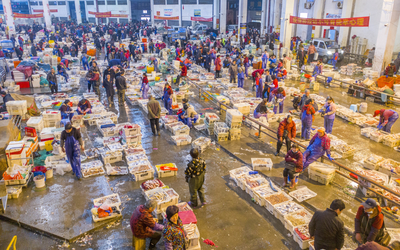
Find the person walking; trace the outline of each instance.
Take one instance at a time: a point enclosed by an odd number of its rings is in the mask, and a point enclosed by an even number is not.
[[[339,216],[345,208],[344,202],[340,199],[335,199],[325,211],[316,211],[313,216],[309,224],[309,233],[311,237],[314,237],[314,246],[315,250],[334,250],[341,249],[344,244],[344,225],[343,221],[339,217]]]
[[[260,73],[256,73],[255,85],[256,87],[256,97],[258,98],[262,98],[263,89],[263,85],[262,74],[260,71]]]
[[[189,184],[190,200],[188,204],[193,207],[198,207],[198,202],[197,195],[199,195],[200,201],[202,206],[206,205],[204,194],[204,190],[203,186],[205,177],[206,165],[205,161],[199,157],[199,153],[198,149],[191,149],[190,154],[192,158],[191,162],[187,166],[185,173],[185,181]]]
[[[311,41],[309,46],[308,49],[308,62],[311,64],[314,60],[316,49],[316,48],[313,43],[313,41]]]
[[[142,99],[148,99],[149,85],[148,79],[146,73],[143,74],[142,85],[140,90],[142,93]]]
[[[164,86],[162,101],[163,99],[165,109],[167,109],[170,116],[171,114],[172,116],[172,99],[173,91],[166,78],[165,88]]]
[[[365,202],[361,203],[361,205],[358,209],[355,219],[355,238],[360,245],[369,242],[374,241],[383,246],[388,246],[390,241],[390,237],[385,230],[384,216],[382,212],[382,209],[378,203],[372,198],[368,198]]]
[[[317,131],[317,132],[310,141],[309,145],[307,147],[306,151],[303,153],[304,165],[303,169],[305,170],[309,165],[321,157],[326,153],[328,158],[331,160],[335,160],[331,157],[330,152],[330,139],[326,133],[325,134],[325,129],[324,127],[320,127]]]
[[[236,83],[236,77],[238,73],[238,67],[236,63],[236,61],[234,61],[230,64],[229,69],[230,79],[230,83]]]
[[[279,125],[277,133],[278,140],[277,145],[277,150],[275,154],[273,155],[277,156],[279,155],[281,147],[283,146],[283,140],[285,140],[286,145],[287,149],[287,153],[291,148],[291,139],[296,137],[296,126],[292,119],[292,118],[289,114],[283,121],[279,123]]]
[[[65,125],[65,129],[61,134],[61,147],[63,152],[66,153],[68,160],[71,165],[73,172],[76,176],[79,181],[81,178],[81,165],[80,150],[84,151],[84,146],[80,131],[72,126],[70,122]]]
[[[267,63],[269,59],[269,55],[267,51],[268,50],[265,50],[263,55],[262,56],[262,69],[264,69],[264,71],[267,67]]]
[[[298,145],[297,144],[293,144],[290,151],[288,151],[285,157],[285,168],[283,172],[284,181],[283,186],[284,187],[288,185],[288,176],[290,179],[290,189],[294,188],[296,184],[295,182],[296,176],[298,176],[303,170],[303,156]]]
[[[119,106],[123,106],[125,102],[125,92],[127,88],[126,80],[124,76],[125,74],[125,72],[122,68],[118,75],[116,78],[116,84],[118,98]]]
[[[244,68],[243,63],[240,63],[240,66],[238,68],[238,86],[239,88],[243,88],[244,84],[245,72],[245,66]]]
[[[395,111],[391,109],[383,109],[379,110],[376,110],[374,113],[374,117],[378,116],[379,114],[380,118],[378,128],[379,129],[386,132],[391,133],[391,129],[394,124],[398,119],[399,118],[399,114]]]
[[[134,211],[130,219],[130,225],[133,236],[132,241],[132,246],[135,247],[138,245],[134,243],[138,240],[135,239],[143,239],[150,238],[149,250],[156,249],[156,245],[161,238],[161,231],[163,231],[164,227],[162,224],[157,224],[157,219],[153,218],[152,213],[157,207],[157,201],[153,200],[149,200],[143,205],[139,205]],[[143,245],[143,249],[145,249],[145,241]],[[136,250],[142,250],[142,249],[135,249]]]
[[[104,80],[103,81],[103,88],[105,88],[106,92],[106,93],[107,98],[108,102],[110,108],[114,102],[114,94],[115,94],[113,85],[113,81],[111,77],[111,74],[107,74]]]
[[[147,103],[148,113],[148,117],[150,121],[152,132],[155,137],[156,133],[158,135],[160,135],[159,120],[159,119],[161,116],[161,107],[159,103],[154,97],[150,95],[149,98],[149,102]]]
[[[185,246],[186,238],[182,222],[178,215],[179,209],[177,206],[173,205],[166,208],[166,218],[164,226],[163,234],[163,238],[165,250],[186,250]]]
[[[314,102],[314,100],[312,99],[308,99],[306,103],[301,110],[302,132],[301,130],[301,139],[308,140],[310,140],[311,129],[315,116],[314,118],[315,110],[313,106]]]
[[[52,67],[50,73],[48,73],[47,78],[48,83],[49,81],[49,86],[52,94],[57,93],[58,93],[58,90],[57,77],[55,73],[55,69],[53,68]]]
[[[216,72],[215,74],[215,78],[221,78],[221,74],[222,62],[220,56],[221,55],[217,55],[217,58],[215,60],[215,68]]]
[[[301,45],[300,50],[297,54],[297,59],[299,62],[299,69],[300,71],[302,67],[305,63],[306,55],[306,53],[303,46],[302,47]]]
[[[321,109],[317,112],[321,113],[324,118],[324,125],[325,131],[327,134],[331,134],[335,117],[336,111],[336,106],[332,97],[328,96],[326,100],[326,102],[322,109]]]

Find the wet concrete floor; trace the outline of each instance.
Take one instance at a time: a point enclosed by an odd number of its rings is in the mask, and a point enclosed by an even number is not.
[[[93,238],[89,243],[75,242],[70,245],[76,249],[132,249],[129,219],[136,206],[145,202],[139,188],[140,182],[134,182],[131,176],[108,177],[104,176],[92,177],[78,181],[69,173],[63,176],[57,175],[47,182],[47,190],[36,193],[33,183],[24,189],[19,199],[9,201],[6,215],[40,229],[49,231],[55,236],[70,239],[88,230],[99,227],[96,231],[90,234]],[[276,141],[263,135],[261,139],[254,136],[255,131],[243,126],[241,141],[220,142],[221,148],[215,147],[209,149],[201,156],[207,161],[207,171],[205,189],[208,205],[195,211],[198,221],[201,238],[213,240],[220,249],[299,249],[289,233],[277,219],[252,201],[250,196],[235,185],[229,178],[229,170],[242,166],[241,160],[249,164],[252,158],[261,157],[272,158],[274,165],[273,170],[264,173],[277,183],[282,183],[283,158],[273,156]],[[119,122],[132,122],[141,125],[143,136],[142,143],[152,164],[175,162],[179,169],[176,177],[162,178],[163,182],[175,189],[179,194],[182,201],[189,201],[188,187],[184,179],[184,170],[190,157],[188,154],[191,146],[175,146],[168,131],[162,129],[161,136],[153,137],[145,114],[139,107],[126,105],[112,110],[119,113]],[[323,186],[309,179],[304,174],[301,178],[299,185],[305,185],[318,194],[316,198],[307,201],[302,204],[311,210],[325,209],[333,199],[342,198],[346,204],[346,210],[341,217],[352,231],[355,212],[360,202],[360,193],[354,198],[344,193],[343,189],[350,182],[337,176],[332,185]],[[13,235],[18,235],[17,249],[56,249],[61,242],[54,238],[44,237],[4,221],[0,221],[0,250],[8,244]],[[358,145],[361,151],[372,152],[400,161],[399,155],[390,148],[361,137],[360,128],[337,118],[335,121],[333,133],[351,144]],[[93,198],[118,192],[123,202],[122,220],[107,226],[93,224],[90,214]],[[342,95],[342,89],[328,88],[320,88],[319,95],[332,95],[336,102],[345,105],[360,103],[359,99]],[[95,138],[100,135],[94,126],[83,130],[87,146],[95,145]],[[196,96],[190,100],[199,113],[205,112],[204,108],[217,107],[210,102],[205,102]],[[387,214],[387,227],[399,227],[396,221]],[[369,103],[369,113],[384,106]],[[206,135],[192,129],[191,134],[193,139]],[[340,159],[339,162],[349,165],[353,163],[354,159]],[[292,110],[289,98],[285,102],[285,110]],[[346,237],[346,245],[353,246],[350,237]],[[322,118],[316,118],[315,124],[323,125]],[[394,132],[400,132],[400,126],[395,123]],[[213,248],[202,243],[203,250]],[[250,88],[251,83],[246,80],[246,88]],[[271,128],[276,128],[278,124],[271,124]],[[227,153],[224,149],[231,151],[233,155]],[[161,242],[157,248],[163,249]],[[84,91],[84,84],[79,92]]]

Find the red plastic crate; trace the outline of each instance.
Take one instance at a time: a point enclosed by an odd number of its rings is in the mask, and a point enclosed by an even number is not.
[[[36,129],[31,127],[25,127],[25,135],[31,137],[36,137],[37,135]]]
[[[394,78],[392,77],[380,76],[382,77],[378,78],[377,83],[379,88],[381,88],[385,86],[388,86],[389,88],[393,88],[394,80]]]
[[[22,81],[20,82],[16,82],[16,84],[20,86],[20,89],[25,88],[30,88],[30,82],[28,81]]]

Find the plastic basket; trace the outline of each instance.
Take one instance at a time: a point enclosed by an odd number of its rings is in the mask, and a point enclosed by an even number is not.
[[[172,138],[177,146],[179,146],[191,144],[192,140],[191,136],[189,135],[179,135],[177,136],[172,136]]]
[[[164,189],[160,188],[156,188],[145,192],[145,197],[146,201],[153,199],[157,201],[157,206],[156,208],[158,211],[165,210],[168,206],[173,205],[172,202],[172,201],[168,194],[165,193]],[[159,194],[158,196],[161,196],[166,198],[162,200],[161,200],[157,198],[156,199],[156,195]]]
[[[274,213],[275,205],[288,201],[291,201],[292,199],[292,197],[291,197],[284,192],[281,191],[274,194],[270,195],[266,197],[265,198],[266,203],[265,206],[268,211],[272,214]],[[285,197],[279,201],[275,202],[271,202],[271,200],[275,197],[279,197],[277,196],[281,197]]]
[[[27,112],[27,101],[25,100],[21,100],[23,101],[8,101],[6,106],[7,110],[7,112],[11,115],[18,115],[22,116],[26,114]]]
[[[116,151],[111,154],[101,154],[101,158],[102,158],[104,164],[113,163],[118,162],[123,160],[122,157],[122,152],[118,151]]]
[[[217,139],[217,141],[228,141],[229,137],[229,133],[221,133],[217,134],[214,130],[215,135]]]
[[[284,222],[285,228],[291,232],[293,232],[294,228],[301,225],[308,224],[310,221],[312,217],[312,214],[305,209],[303,209],[289,214],[284,216]],[[299,222],[299,224],[293,225],[292,221],[289,219],[293,217],[293,218],[297,218]]]
[[[390,88],[393,88],[394,80],[394,78],[392,77],[387,77],[384,75],[380,77],[379,77],[377,81],[378,87],[381,88],[387,86]]]
[[[156,165],[157,173],[157,174],[159,178],[175,176],[177,175],[177,171],[167,170],[165,171],[160,169],[162,165],[163,166],[166,166],[178,168],[177,167],[175,164],[176,163],[166,163],[168,164],[164,164]]]
[[[286,202],[285,202],[275,205],[274,214],[274,216],[284,224],[285,222],[285,218],[283,218],[287,215],[303,209],[305,208],[293,201],[288,201]]]
[[[305,186],[289,193],[289,196],[293,197],[296,201],[300,203],[304,201],[312,198],[317,196],[318,195],[314,192],[310,190],[306,187]]]

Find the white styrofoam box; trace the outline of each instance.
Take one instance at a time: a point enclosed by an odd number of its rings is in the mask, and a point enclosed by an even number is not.
[[[42,112],[43,120],[46,121],[55,121],[53,120],[58,121],[56,120],[61,121],[61,112],[58,110],[49,110]]]
[[[47,127],[43,128],[39,135],[40,138],[43,142],[43,140],[54,139],[54,135],[53,130],[57,129],[55,128],[57,127]]]
[[[4,83],[4,87],[10,87],[15,86],[15,81],[12,79],[7,79]]]
[[[271,159],[269,158],[251,158],[253,170],[260,171],[264,170],[268,170],[268,171],[272,169],[273,164]]]
[[[226,112],[226,119],[231,121],[232,122],[242,122],[243,118],[243,114],[237,109],[227,109]]]
[[[168,177],[172,176],[176,176],[177,175],[177,171],[169,170],[161,170],[161,166],[169,165],[176,168],[178,167],[174,164],[176,163],[167,163],[169,164],[164,164],[156,165],[157,172],[158,178]]]
[[[35,128],[37,133],[39,134],[42,129],[43,129],[44,125],[43,120],[41,116],[36,116],[38,117],[31,117],[27,122],[27,127],[31,127]]]
[[[27,113],[27,101],[25,100],[22,100],[18,101],[8,101],[6,104],[7,112],[11,115],[21,115],[21,116]]]

